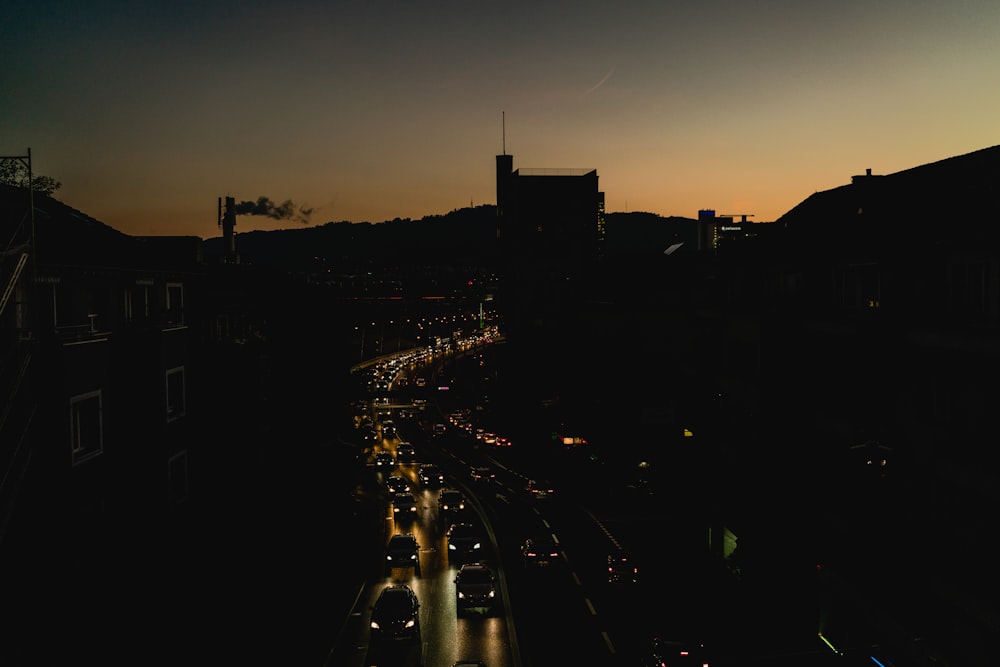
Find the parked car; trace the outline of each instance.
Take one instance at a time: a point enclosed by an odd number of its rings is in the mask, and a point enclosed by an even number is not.
[[[497,593],[495,576],[485,563],[479,562],[469,562],[461,565],[454,580],[456,587],[456,605],[457,615],[461,616],[467,612],[477,612],[487,615],[492,612]]]
[[[394,584],[384,587],[371,608],[370,631],[371,640],[376,642],[391,641],[420,641],[419,602],[417,595],[407,584]]]
[[[415,575],[419,576],[421,572],[419,553],[420,546],[413,533],[397,533],[392,536],[387,545],[385,555],[386,559],[385,572],[387,577],[393,568],[413,568]]]

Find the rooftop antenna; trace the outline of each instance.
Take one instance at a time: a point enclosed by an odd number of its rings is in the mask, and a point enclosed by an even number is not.
[[[506,112],[502,111],[502,154],[506,156],[505,141],[505,113]]]

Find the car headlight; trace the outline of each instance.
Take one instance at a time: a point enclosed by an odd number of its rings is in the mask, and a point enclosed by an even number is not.
[[[414,626],[416,624],[416,620],[414,619],[410,619],[405,625],[406,628],[410,628]]]
[[[379,630],[380,628],[379,623],[375,621],[371,621],[370,628],[374,630]]]

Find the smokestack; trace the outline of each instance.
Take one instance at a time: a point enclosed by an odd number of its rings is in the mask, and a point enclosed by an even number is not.
[[[225,253],[224,263],[238,263],[238,257],[236,253],[235,242],[235,197],[225,197],[225,209],[223,209],[221,196],[219,199],[219,224],[223,229],[223,233]]]

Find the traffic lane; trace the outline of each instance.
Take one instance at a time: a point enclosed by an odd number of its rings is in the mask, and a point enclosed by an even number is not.
[[[600,616],[593,604],[587,586],[576,570],[576,553],[583,554],[594,551],[581,546],[578,540],[561,541],[561,530],[546,517],[554,507],[543,509],[526,501],[524,497],[507,492],[479,496],[487,508],[498,535],[499,555],[509,586],[510,605],[521,658],[523,664],[618,664],[615,645],[609,638]],[[545,567],[526,569],[521,548],[526,537],[553,534],[559,543],[559,556]],[[588,530],[594,538],[606,541],[599,533],[590,519],[577,510],[575,521]],[[555,523],[565,525],[561,517]],[[603,566],[595,565],[595,569],[603,570]]]
[[[507,540],[518,544],[529,526],[561,536],[562,566],[575,585],[540,605],[551,609],[558,600],[568,604],[566,615],[572,618],[575,600],[581,601],[588,614],[577,625],[577,630],[599,635],[601,652],[586,651],[590,658],[602,654],[609,660],[637,661],[646,649],[652,636],[666,634],[702,642],[718,636],[725,637],[724,623],[730,611],[727,600],[720,593],[717,572],[708,559],[705,529],[679,508],[667,513],[655,500],[641,499],[623,506],[609,504],[597,484],[594,493],[581,495],[578,488],[567,493],[560,489],[545,501],[532,501],[514,485],[502,485],[505,493],[495,496],[505,501],[496,507],[507,508],[510,515],[497,520],[499,525],[520,526]],[[607,555],[620,548],[632,553],[643,569],[640,586],[611,586],[607,580]],[[515,608],[519,624],[524,616],[531,624],[539,590],[528,585],[525,592],[532,604]],[[523,479],[516,471],[504,466],[507,476]],[[538,650],[532,641],[523,652]],[[510,558],[517,558],[518,553],[508,550]],[[591,503],[600,510],[588,509]]]
[[[496,613],[488,616],[457,618],[454,579],[457,563],[449,558],[445,533],[447,526],[437,515],[432,489],[421,488],[416,491],[422,510],[418,519],[397,526],[389,513],[389,506],[383,501],[382,516],[387,536],[399,530],[415,533],[420,544],[421,575],[417,575],[413,568],[393,568],[387,576],[369,576],[364,592],[352,606],[336,644],[331,650],[325,665],[374,665],[378,664],[419,665],[423,667],[450,667],[456,660],[473,658],[486,660],[491,667],[519,667],[511,643],[507,612],[504,608],[506,596],[502,594]],[[407,584],[416,592],[420,602],[421,642],[375,643],[371,641],[369,624],[371,607],[383,586],[394,584]],[[495,563],[495,550],[488,545],[477,557],[488,563]],[[375,569],[382,575],[381,565],[384,554],[380,551]],[[484,544],[492,544],[484,527]]]

